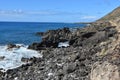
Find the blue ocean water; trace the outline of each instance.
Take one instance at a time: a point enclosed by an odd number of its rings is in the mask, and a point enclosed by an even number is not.
[[[66,27],[72,28],[81,27],[85,26],[85,24],[81,24],[67,23],[50,23],[34,22],[0,22],[0,45],[5,45],[10,43],[17,44],[24,44],[28,45],[34,42],[40,42],[41,40],[42,39],[38,36],[36,36],[36,32],[44,32],[48,30],[56,29]]]

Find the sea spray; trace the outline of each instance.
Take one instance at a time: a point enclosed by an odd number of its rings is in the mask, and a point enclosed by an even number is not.
[[[0,62],[0,68],[2,72],[4,72],[8,70],[9,69],[13,69],[18,67],[24,64],[28,64],[26,62],[22,62],[21,59],[24,58],[33,58],[31,57],[41,58],[42,56],[43,55],[38,52],[33,50],[27,49],[27,46],[20,44],[18,44],[16,45],[21,47],[19,48],[13,48],[9,50],[8,47],[9,46],[0,46],[0,59],[1,57]]]

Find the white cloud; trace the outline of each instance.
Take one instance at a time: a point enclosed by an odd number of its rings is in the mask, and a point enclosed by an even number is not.
[[[86,13],[78,12],[64,11],[47,10],[34,10],[26,11],[28,10],[24,11],[26,10],[16,9],[18,10],[0,10],[0,16],[1,20],[8,20],[6,21],[10,20],[14,20],[14,19],[19,21],[20,20],[40,20],[41,18],[41,21],[52,21],[56,20],[60,22],[61,20],[65,22],[65,21],[69,22],[68,21],[72,22],[75,21],[73,22],[78,21],[89,21],[93,20],[92,21],[97,19],[97,17],[95,16],[88,16],[88,14]]]
[[[97,19],[97,17],[95,16],[83,16],[82,19]]]
[[[17,16],[15,15],[19,16],[24,15],[24,16],[29,15],[55,15],[59,13],[55,11],[24,11],[20,9],[18,10],[0,10],[0,15],[5,16]]]
[[[5,14],[3,15],[7,14],[5,15],[12,14],[23,14],[23,11],[19,9],[20,10],[0,10],[0,15],[3,14],[1,15]]]
[[[69,12],[65,11],[56,11],[48,10],[44,10],[30,11],[24,11],[20,9],[16,9],[18,10],[0,10],[0,15],[13,15],[11,16],[20,15],[46,15],[44,16],[53,15],[83,15],[84,14],[85,16],[86,13],[77,12],[73,12],[67,11]]]
[[[25,13],[28,15],[46,15],[44,16],[49,15],[56,15],[58,13],[54,11],[26,11]]]

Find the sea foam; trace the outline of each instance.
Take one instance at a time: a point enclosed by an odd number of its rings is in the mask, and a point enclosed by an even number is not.
[[[26,62],[22,62],[21,59],[24,58],[33,58],[31,57],[41,58],[42,56],[43,55],[38,52],[33,50],[27,49],[27,46],[19,44],[16,44],[22,47],[18,48],[13,48],[10,50],[6,49],[9,47],[5,46],[0,46],[0,70],[3,72],[7,71],[9,69],[13,69],[18,67],[24,64],[28,64]]]
[[[59,48],[64,47],[69,47],[70,46],[68,41],[66,42],[60,42],[58,45],[58,47],[61,47]]]

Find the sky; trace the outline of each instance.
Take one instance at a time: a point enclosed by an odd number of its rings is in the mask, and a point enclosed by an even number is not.
[[[114,9],[118,7],[120,4],[120,0],[0,0],[0,21],[6,21],[29,22],[91,22],[96,20],[102,17],[110,12]]]

